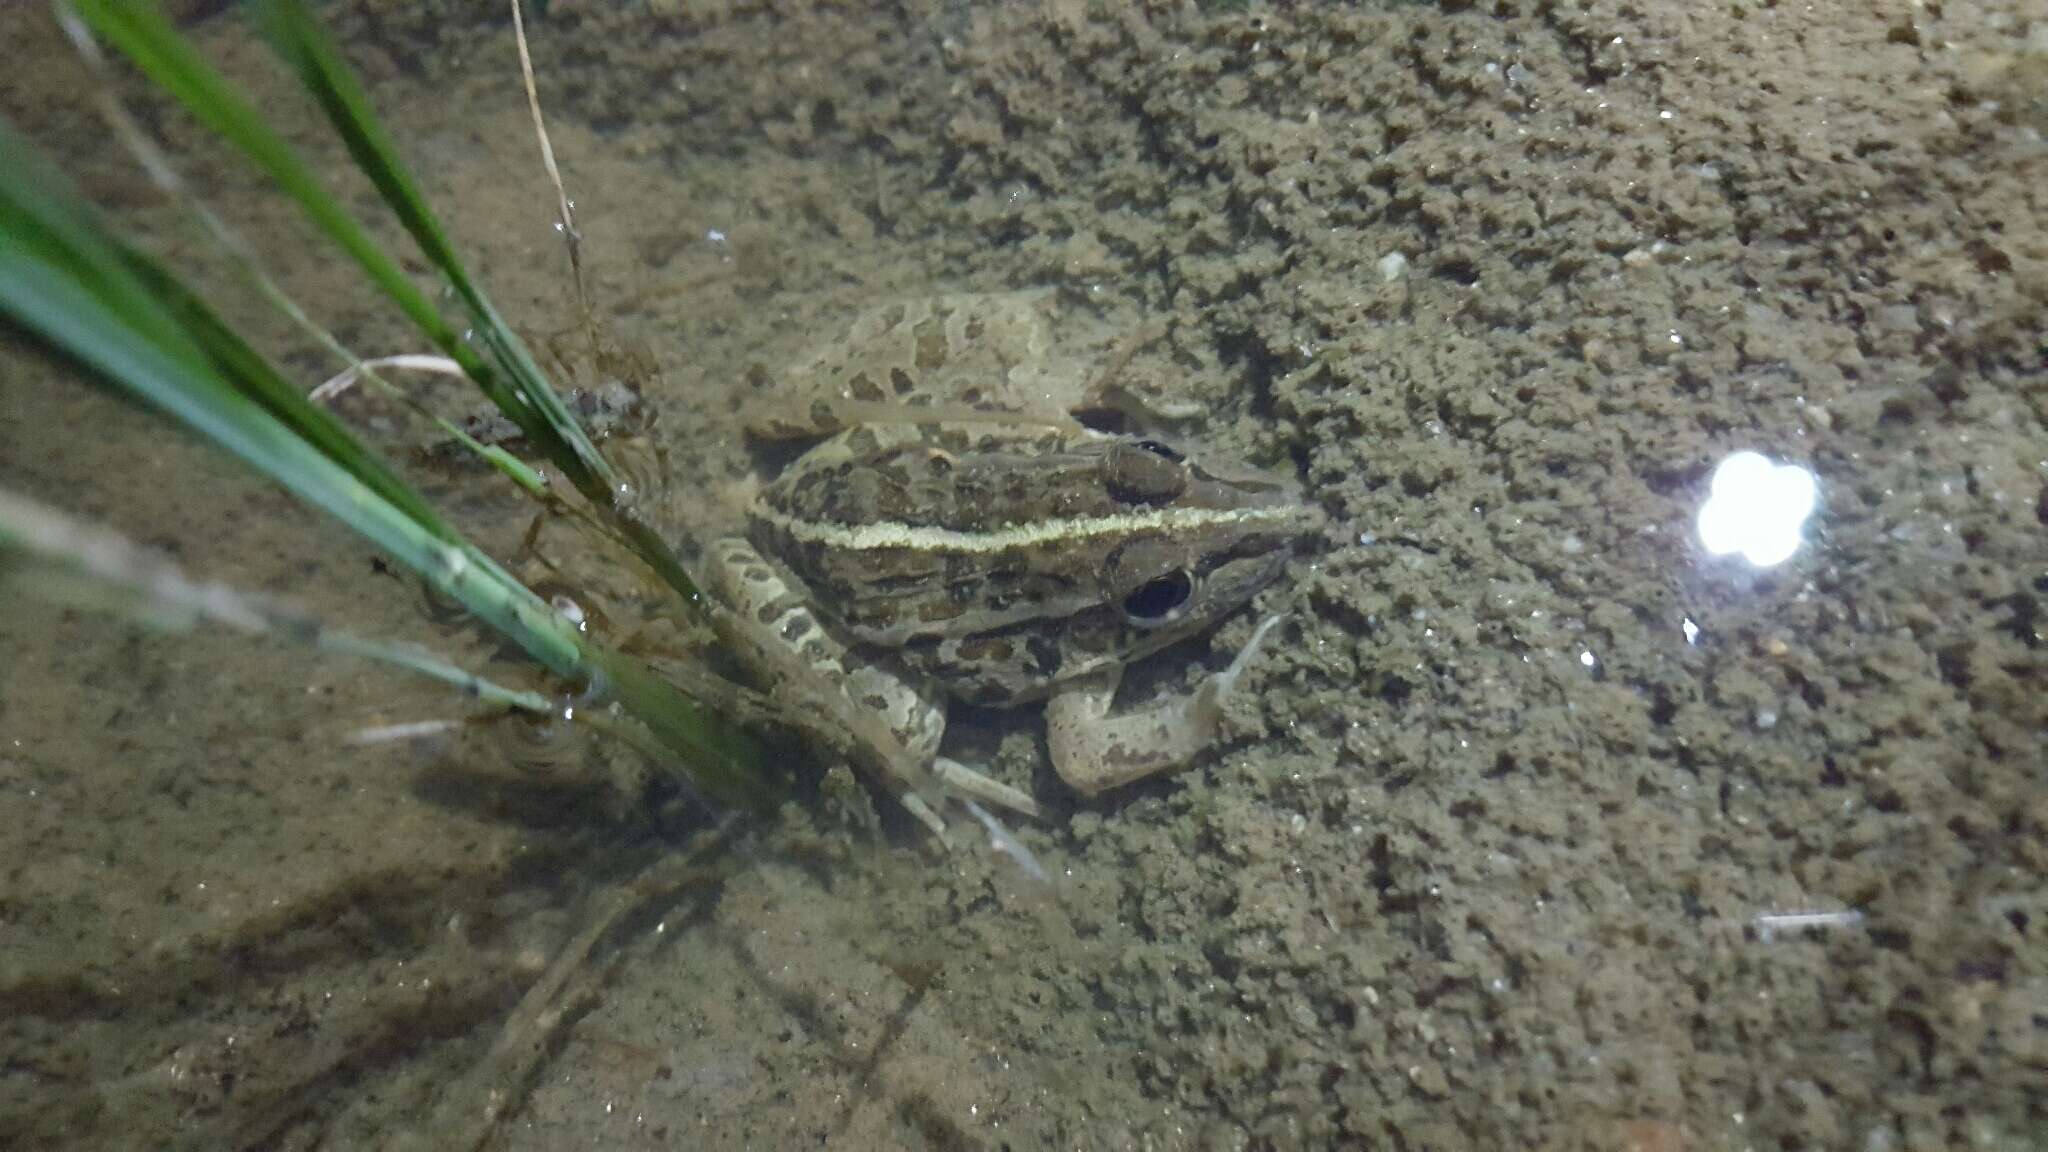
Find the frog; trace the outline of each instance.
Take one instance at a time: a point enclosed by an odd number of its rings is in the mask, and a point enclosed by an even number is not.
[[[1038,799],[940,753],[949,703],[1005,708],[1042,706],[1052,769],[1084,798],[1188,765],[1219,740],[1223,707],[1281,616],[1265,616],[1229,663],[1190,691],[1118,713],[1115,698],[1128,665],[1216,628],[1282,575],[1295,549],[1318,531],[1324,517],[1284,479],[1150,433],[1090,426],[1081,417],[1117,406],[1131,416],[1130,394],[1060,345],[1057,299],[1041,291],[933,296],[877,306],[784,375],[779,395],[748,410],[746,431],[759,444],[795,444],[799,453],[753,495],[744,532],[714,541],[704,569],[720,638],[800,730],[856,765],[943,839],[942,803],[948,796],[1038,818]]]

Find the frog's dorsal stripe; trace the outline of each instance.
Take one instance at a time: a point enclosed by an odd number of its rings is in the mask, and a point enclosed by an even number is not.
[[[911,550],[923,553],[984,554],[1135,533],[1197,532],[1220,527],[1270,527],[1277,531],[1290,531],[1302,524],[1303,510],[1294,506],[1232,509],[1186,508],[1143,509],[1109,516],[1054,518],[976,531],[885,521],[856,525],[800,519],[778,511],[763,510],[763,514],[775,528],[797,542],[857,551]]]

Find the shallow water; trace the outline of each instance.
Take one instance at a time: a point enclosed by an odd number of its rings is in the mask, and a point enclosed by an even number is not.
[[[531,32],[599,316],[662,367],[649,392],[679,535],[728,530],[757,471],[734,409],[876,299],[1052,286],[1082,326],[1164,330],[1125,369],[1133,389],[1201,408],[1185,435],[1292,473],[1331,516],[1326,538],[1258,603],[1290,620],[1229,716],[1230,747],[1192,771],[1082,802],[1050,773],[1035,715],[978,712],[955,722],[955,751],[1038,796],[1052,816],[1013,831],[1053,878],[1041,886],[974,835],[945,851],[835,782],[773,824],[702,845],[703,808],[604,743],[490,731],[399,746],[349,747],[353,730],[452,713],[446,694],[360,666],[220,637],[165,637],[22,603],[0,619],[0,1144],[10,1147],[636,1147],[1861,1149],[2048,1146],[2043,600],[2048,593],[2048,447],[2042,350],[2043,28],[2014,6],[1596,6],[1504,4],[1341,13],[1216,4],[1146,14],[1120,7],[553,5]],[[512,677],[517,665],[287,497],[11,337],[0,349],[0,483],[116,526],[206,576],[281,595],[366,634],[412,638]],[[418,176],[503,310],[536,336],[572,328],[576,310],[499,5],[326,6]],[[75,64],[36,11],[11,16],[0,107],[152,246],[201,278],[308,386],[333,369],[227,282],[203,244],[103,140]],[[415,351],[406,334],[241,167],[163,115],[196,183],[270,254],[279,277],[363,353]],[[1706,554],[1693,529],[1716,463],[1742,449],[1811,468],[1820,497],[1798,552],[1776,569]],[[196,14],[191,31],[370,207],[304,109],[232,18]],[[514,553],[530,514],[470,476],[421,467],[422,485],[500,556]],[[1182,687],[1250,634],[1249,615],[1138,670],[1135,692]],[[396,456],[421,432],[363,400],[343,408]],[[584,948],[540,1026],[520,998]],[[591,590],[624,603],[636,587],[619,574]]]

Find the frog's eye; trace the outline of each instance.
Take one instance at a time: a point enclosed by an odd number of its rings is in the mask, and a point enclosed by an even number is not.
[[[1137,447],[1171,462],[1178,463],[1182,462],[1186,459],[1185,455],[1164,442],[1156,439],[1144,438],[1135,442]]]
[[[1185,490],[1188,480],[1187,470],[1178,456],[1157,441],[1120,442],[1111,447],[1104,460],[1104,477],[1111,495],[1123,503],[1145,505],[1171,502]]]
[[[1193,590],[1192,576],[1186,569],[1178,569],[1165,575],[1149,581],[1127,596],[1124,601],[1124,610],[1131,622],[1142,625],[1164,623],[1172,614],[1189,600]]]

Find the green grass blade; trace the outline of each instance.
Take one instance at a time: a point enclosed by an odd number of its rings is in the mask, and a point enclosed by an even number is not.
[[[306,442],[443,540],[457,543],[461,538],[390,466],[360,443],[334,415],[308,400],[302,391],[280,374],[196,296],[151,257],[123,243],[119,251],[130,272],[161,301],[243,395],[276,417]]]
[[[0,125],[0,148],[10,160],[0,167],[0,311],[104,378],[166,412],[312,504],[345,522],[564,678],[614,685],[625,708],[682,758],[692,777],[719,799],[762,807],[775,800],[752,743],[713,713],[618,654],[592,643],[486,555],[464,542],[437,519],[417,519],[407,508],[426,505],[415,496],[396,504],[354,470],[372,459],[338,424],[327,430],[340,439],[324,451],[256,399],[269,386],[227,373],[270,369],[166,273],[138,274],[135,250],[105,234],[72,193],[22,139]]]
[[[444,354],[455,360],[487,396],[544,449],[560,443],[533,406],[449,324],[432,302],[348,213],[258,111],[200,57],[154,5],[123,0],[67,0],[92,32],[117,48],[210,129],[244,153],[302,207],[318,228],[343,249]],[[579,487],[586,485],[584,460],[576,452],[557,450],[550,454]]]
[[[450,353],[458,362],[477,359],[431,302],[340,205],[256,109],[206,63],[153,4],[118,0],[67,0],[96,35],[110,43],[210,129],[243,152],[305,210],[316,225],[349,254],[381,289],[438,345],[461,347],[461,354]]]
[[[202,230],[258,294],[348,367],[337,379],[346,382],[361,381],[435,425],[448,436],[541,501],[554,502],[544,475],[501,448],[484,445],[383,377],[380,366],[359,357],[301,307],[264,269],[253,247],[205,204],[178,172],[172,161],[128,111],[115,88],[117,83],[98,42],[80,17],[62,0],[57,0],[56,15],[67,36],[104,86],[96,101],[103,119],[154,185],[183,204]],[[131,267],[144,278],[155,269],[154,261],[130,259]],[[460,365],[445,357],[433,357],[465,381]],[[385,359],[404,361],[419,358],[402,356]],[[306,398],[319,401],[317,389]]]
[[[252,8],[280,56],[320,106],[362,170],[469,310],[478,342],[489,355],[480,357],[333,197],[261,115],[225,82],[152,5],[122,0],[66,0],[92,31],[121,51],[200,120],[268,173],[421,329],[440,351],[449,356],[592,503],[614,520],[627,544],[694,609],[702,595],[668,544],[637,512],[634,498],[547,381],[529,351],[468,274],[371,111],[367,99],[327,37],[299,0],[252,0]]]
[[[138,296],[152,307],[127,310],[131,321],[145,324],[160,346],[214,359],[226,380],[243,385],[242,393],[281,420],[302,439],[445,542],[462,539],[391,468],[361,445],[332,415],[309,402],[181,283],[147,255],[114,237],[55,172],[44,166],[25,142],[0,126],[0,145],[14,161],[0,174],[10,235],[38,245],[43,260],[81,272],[81,283],[96,285],[101,302],[115,309]]]
[[[514,637],[536,659],[563,676],[575,676],[583,669],[574,634],[529,592],[514,593],[493,579],[463,579],[465,572],[478,569],[466,546],[450,543],[388,501],[225,382],[199,345],[184,335],[139,279],[130,278],[109,245],[67,250],[23,241],[34,224],[13,196],[19,165],[0,167],[0,306],[26,327],[247,462],[309,502],[355,527],[408,567],[431,574],[472,611]]]
[[[694,607],[702,596],[666,541],[634,512],[636,494],[628,491],[546,378],[527,348],[465,268],[432,211],[410,178],[350,69],[301,0],[252,0],[251,6],[272,45],[322,109],[358,163],[430,261],[440,270],[470,309],[478,336],[532,408],[532,420],[507,412],[559,464],[590,501],[612,513],[630,547]]]
[[[467,272],[436,217],[412,181],[354,77],[324,32],[299,0],[252,0],[251,10],[274,49],[315,100],[356,161],[428,259],[444,275],[473,314],[480,335],[545,423],[549,436],[573,455],[583,470],[609,490],[616,487],[617,477],[545,378],[523,344]]]

